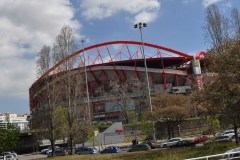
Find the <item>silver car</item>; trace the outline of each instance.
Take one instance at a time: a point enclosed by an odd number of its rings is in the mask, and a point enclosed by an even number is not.
[[[0,155],[0,160],[5,160],[5,156],[4,155]]]
[[[5,156],[6,158],[6,160],[17,160],[17,159],[13,154],[9,154]]]
[[[55,151],[55,156],[64,156],[68,155],[67,151],[62,148],[56,148]],[[51,149],[48,153],[48,157],[51,157],[52,155],[52,151]]]
[[[167,141],[160,144],[160,147],[165,148],[175,145],[177,142],[183,140],[180,138],[172,138],[168,140]]]
[[[222,158],[221,160],[228,160],[239,159],[240,157],[240,148],[237,148],[230,150],[224,153],[225,154]]]

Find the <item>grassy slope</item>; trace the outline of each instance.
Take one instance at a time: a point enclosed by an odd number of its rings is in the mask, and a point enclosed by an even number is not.
[[[133,152],[129,153],[109,154],[88,155],[76,155],[60,157],[50,158],[46,158],[49,160],[49,159],[60,160],[147,160],[145,159],[154,160],[183,160],[183,159],[196,157],[209,155],[214,154],[218,154],[223,153],[227,150],[238,147],[233,143],[230,143],[226,144],[216,144],[207,146],[190,148],[188,147],[184,148],[180,148],[172,149],[174,148],[167,149],[153,150],[149,151]]]

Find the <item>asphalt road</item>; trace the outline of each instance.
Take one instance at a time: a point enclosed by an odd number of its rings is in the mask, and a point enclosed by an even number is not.
[[[45,158],[48,156],[46,155],[35,153],[31,153],[33,154],[29,154],[17,155],[19,156],[19,160],[33,160],[41,158]]]
[[[30,153],[32,154],[27,154],[19,155],[19,160],[33,160],[41,158],[46,158],[47,156],[47,155],[36,153]],[[125,152],[131,147],[132,143],[122,143],[120,144],[112,144],[104,146],[103,146],[104,148],[108,146],[114,145],[118,146],[123,150],[121,151]],[[99,150],[99,146],[95,146],[98,150]],[[158,149],[163,149],[161,148],[155,148]],[[158,141],[158,145],[159,147],[159,143]]]

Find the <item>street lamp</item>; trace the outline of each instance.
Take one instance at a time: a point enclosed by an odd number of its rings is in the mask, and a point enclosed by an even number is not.
[[[149,102],[151,117],[152,134],[152,137],[155,144],[156,142],[155,132],[154,123],[152,109],[151,93],[149,82],[148,72],[148,68],[147,67],[145,54],[144,49],[144,45],[142,33],[142,29],[143,27],[147,27],[147,24],[146,23],[142,23],[140,22],[136,24],[135,23],[134,28],[139,28],[141,37],[142,47],[144,62],[145,72],[146,76],[147,86],[148,92]]]
[[[88,111],[89,113],[88,112],[89,116],[88,114],[89,118],[89,122],[91,126],[91,111],[90,107],[89,94],[88,85],[88,81],[86,67],[86,61],[85,57],[84,44],[85,40],[81,40],[82,44],[83,53],[84,61],[84,65],[85,79],[86,86],[87,98]]]

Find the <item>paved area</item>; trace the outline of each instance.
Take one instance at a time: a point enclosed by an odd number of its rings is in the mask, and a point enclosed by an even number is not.
[[[45,158],[48,156],[46,155],[36,153],[32,153],[30,154],[19,155],[19,160],[33,160],[41,158]],[[101,145],[103,146],[99,145],[100,146],[96,145],[95,147],[97,150],[101,150],[106,147],[109,146],[117,146],[121,147],[123,151],[126,151],[131,147],[132,143],[117,143],[119,144],[115,144]],[[157,141],[157,145],[158,145],[163,141]],[[183,138],[186,139],[192,139],[189,137],[187,138]]]
[[[36,153],[31,153],[33,154],[29,154],[19,155],[19,160],[33,160],[41,158],[46,158],[47,156],[48,155],[44,155]]]
[[[27,154],[19,155],[19,160],[35,160],[41,158],[45,158],[48,156],[46,155],[35,153],[30,153],[32,154]],[[100,146],[94,146],[99,150],[101,150],[106,147],[109,146],[113,145],[114,147],[114,145],[117,146],[122,147],[126,146],[128,149],[128,146],[131,146],[131,143],[121,143],[117,144],[113,144],[103,145],[102,147]]]

